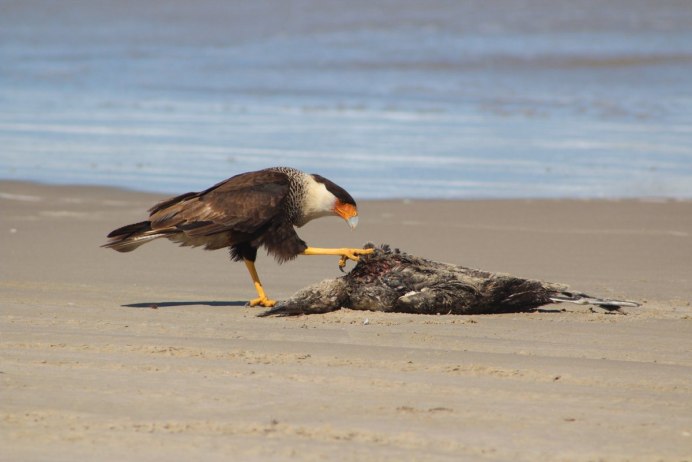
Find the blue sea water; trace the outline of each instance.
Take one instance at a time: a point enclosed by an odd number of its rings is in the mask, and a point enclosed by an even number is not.
[[[326,175],[360,198],[592,198],[651,197],[692,198],[692,3],[688,1],[588,0],[578,2],[538,0],[448,1],[377,0],[156,1],[106,0],[74,1],[0,0],[0,178],[59,183],[96,184],[170,193],[199,190],[236,173],[276,165],[288,165]]]

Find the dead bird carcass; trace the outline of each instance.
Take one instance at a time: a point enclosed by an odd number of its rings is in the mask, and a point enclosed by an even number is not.
[[[330,312],[343,308],[358,310],[428,314],[481,314],[531,311],[540,306],[552,303],[565,302],[596,305],[609,310],[639,306],[637,302],[602,299],[570,291],[567,285],[520,278],[505,274],[488,272],[419,258],[383,245],[370,255],[361,256],[359,262],[351,272],[342,277],[324,280],[301,290],[259,316],[284,316]]]

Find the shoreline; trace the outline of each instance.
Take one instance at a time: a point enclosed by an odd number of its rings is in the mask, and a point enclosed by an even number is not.
[[[170,195],[142,193],[106,187],[48,185],[0,180],[0,318],[0,375],[4,398],[0,407],[0,441],[11,460],[73,460],[86,458],[156,460],[186,457],[208,460],[227,460],[229,452],[245,460],[317,460],[339,454],[342,460],[456,460],[460,458],[496,460],[682,460],[692,451],[692,360],[689,353],[692,330],[692,283],[688,272],[692,254],[692,201],[472,200],[359,201],[362,222],[354,233],[339,220],[320,219],[298,230],[305,241],[323,247],[386,243],[425,258],[570,285],[574,289],[598,296],[639,300],[644,306],[616,316],[585,306],[551,305],[538,312],[497,315],[435,316],[349,311],[290,318],[256,318],[258,310],[243,305],[255,293],[244,266],[230,263],[226,252],[205,252],[156,241],[126,255],[99,248],[110,229],[145,218],[148,207]],[[309,284],[340,275],[334,258],[308,256],[280,266],[260,251],[257,268],[270,297],[283,298]]]
[[[575,202],[625,202],[630,201],[648,203],[662,203],[673,202],[678,203],[692,202],[692,197],[652,196],[615,196],[611,197],[585,196],[581,197],[577,196],[551,197],[547,196],[507,197],[485,197],[481,196],[475,197],[397,197],[375,198],[360,198],[357,202],[423,202],[427,201],[440,202],[508,202],[512,201],[525,202],[539,201],[550,202],[558,201]],[[181,190],[174,192],[157,191],[102,184],[48,182],[35,180],[4,178],[0,177],[0,185],[4,184],[11,185],[11,184],[52,188],[89,188],[118,191],[128,193],[147,195],[154,197],[173,197],[185,191]],[[199,191],[204,190],[209,185],[198,187]]]

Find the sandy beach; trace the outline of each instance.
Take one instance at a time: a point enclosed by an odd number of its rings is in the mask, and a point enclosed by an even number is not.
[[[145,210],[163,196],[107,188],[55,186],[0,181],[0,431],[1,461],[140,460],[560,460],[571,461],[692,460],[692,201],[367,201],[360,203],[361,225],[353,233],[338,219],[321,219],[299,231],[308,244],[322,247],[388,243],[420,257],[562,283],[597,296],[638,300],[643,305],[620,316],[586,306],[552,305],[536,313],[475,316],[429,316],[347,311],[292,318],[256,318],[259,309],[243,306],[255,294],[243,264],[230,264],[227,253],[184,249],[160,240],[127,255],[101,248],[110,229],[145,218]],[[282,298],[311,283],[339,275],[336,258],[305,257],[281,266],[262,253],[257,266],[270,297]]]

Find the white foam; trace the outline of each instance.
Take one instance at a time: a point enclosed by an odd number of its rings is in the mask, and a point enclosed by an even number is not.
[[[0,192],[0,199],[20,201],[31,202],[37,202],[42,200],[42,198],[37,196],[16,194]]]

